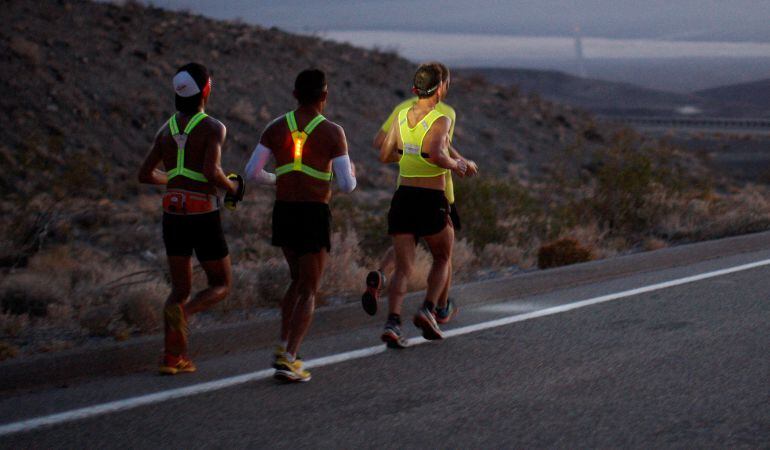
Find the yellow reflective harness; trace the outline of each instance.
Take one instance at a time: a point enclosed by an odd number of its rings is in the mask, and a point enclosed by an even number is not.
[[[278,177],[294,171],[301,172],[311,177],[325,181],[330,181],[333,173],[320,171],[302,163],[303,146],[306,142],[308,137],[317,126],[326,119],[324,116],[319,114],[306,125],[302,132],[298,130],[293,110],[285,115],[294,145],[294,149],[293,162],[277,167],[275,171],[276,176]]]
[[[175,113],[167,122],[173,138],[177,144],[177,159],[175,168],[167,171],[168,181],[177,176],[183,176],[190,179],[201,182],[208,182],[207,178],[201,173],[189,169],[184,166],[185,154],[185,145],[190,132],[208,115],[202,112],[197,112],[190,120],[186,126],[183,133],[180,134]]]
[[[398,115],[398,125],[404,148],[399,163],[399,176],[407,178],[425,178],[445,175],[449,170],[440,167],[426,160],[429,155],[423,152],[422,144],[424,139],[433,123],[439,118],[445,115],[433,109],[426,115],[413,127],[409,127],[407,115],[410,108],[405,108],[400,111]]]

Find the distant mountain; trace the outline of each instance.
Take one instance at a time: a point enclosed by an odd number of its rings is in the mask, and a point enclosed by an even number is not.
[[[685,114],[715,117],[770,116],[770,79],[762,82],[737,85],[733,88],[743,95],[732,95],[731,86],[686,94],[649,89],[630,84],[574,76],[558,71],[525,69],[471,68],[462,71],[467,76],[475,75],[480,76],[490,82],[505,85],[514,85],[527,94],[535,93],[548,100],[585,109],[595,113],[608,115],[661,116],[681,115]],[[764,82],[764,97],[754,98],[752,92],[761,90]]]
[[[760,110],[770,111],[770,78],[757,81],[737,84],[724,86],[698,91],[694,94],[701,98],[708,99],[715,102],[735,102],[747,105]]]

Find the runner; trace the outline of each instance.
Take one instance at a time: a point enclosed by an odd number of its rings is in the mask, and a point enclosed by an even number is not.
[[[380,268],[367,274],[366,283],[366,290],[362,296],[362,306],[369,315],[375,315],[377,311],[379,296],[385,285],[386,280],[391,277],[395,264],[395,254],[391,245],[381,259]],[[465,176],[473,176],[479,171],[476,163],[463,157],[452,144],[453,134],[456,121],[456,114],[454,109],[444,101],[448,92],[450,81],[450,71],[443,63],[434,62],[441,70],[442,84],[440,88],[440,100],[435,109],[451,120],[449,135],[449,152],[451,157],[464,159],[468,166]],[[453,301],[448,297],[452,274],[452,267],[450,262],[449,275],[446,286],[439,299],[436,309],[436,318],[438,323],[448,323],[458,310]],[[395,118],[402,109],[409,108],[415,105],[419,97],[412,97],[396,106],[376,134],[373,141],[373,146],[379,150]],[[456,231],[461,230],[461,224],[455,201],[453,183],[451,172],[446,173],[446,196],[450,205],[450,217]]]
[[[399,162],[399,186],[393,197],[388,215],[388,232],[392,238],[396,261],[394,274],[389,289],[389,315],[381,338],[391,348],[402,348],[406,345],[401,329],[401,308],[406,290],[406,283],[412,269],[417,239],[422,237],[428,246],[434,261],[428,276],[428,284],[425,301],[414,317],[414,324],[422,330],[423,337],[430,340],[444,338],[433,315],[436,304],[446,286],[454,236],[449,215],[449,205],[445,195],[446,175],[448,169],[463,177],[468,165],[464,159],[450,157],[448,151],[451,119],[434,109],[442,97],[441,90],[446,87],[441,78],[441,67],[433,62],[420,66],[415,74],[413,91],[419,96],[415,105],[398,113],[397,126],[391,127],[380,149],[380,161],[384,163]]]
[[[290,269],[291,283],[282,301],[281,343],[276,348],[274,364],[275,378],[288,381],[310,381],[310,372],[305,370],[297,353],[312,321],[315,298],[330,248],[330,235],[331,217],[328,205],[331,197],[331,181],[333,172],[340,190],[349,194],[356,186],[354,167],[349,158],[346,138],[342,127],[324,118],[322,114],[327,100],[327,84],[324,72],[313,69],[303,71],[297,76],[293,93],[298,102],[298,108],[272,121],[264,131],[246,167],[247,178],[266,184],[276,183],[276,197],[272,219],[272,245],[281,247]],[[263,169],[271,153],[276,161],[275,175],[268,173]]]
[[[162,374],[193,372],[197,369],[188,356],[189,317],[210,307],[226,298],[231,288],[231,263],[221,224],[217,188],[225,190],[235,202],[243,198],[244,184],[238,175],[225,176],[220,165],[221,150],[226,134],[225,125],[204,113],[211,90],[211,80],[207,70],[202,64],[190,63],[180,68],[173,79],[176,112],[157,133],[152,148],[141,166],[138,177],[141,183],[167,186],[163,200],[163,238],[168,259],[172,289],[164,306],[165,350],[159,369]],[[192,258],[193,250],[207,277],[209,287],[197,293],[190,301],[192,278]],[[157,168],[162,162],[166,172]]]

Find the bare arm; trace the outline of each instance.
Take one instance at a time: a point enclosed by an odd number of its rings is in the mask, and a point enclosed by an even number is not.
[[[239,187],[237,182],[228,179],[221,167],[221,148],[224,143],[226,134],[226,127],[217,121],[212,127],[216,130],[210,136],[206,143],[203,169],[203,173],[209,182],[221,189],[225,190],[235,196]]]
[[[382,163],[387,163],[398,162],[400,158],[398,154],[400,139],[399,131],[397,126],[392,126],[383,139],[383,141],[380,147],[380,154],[379,158]]]
[[[450,142],[449,147],[449,153],[452,158],[457,159],[463,159],[467,164],[467,169],[465,175],[470,176],[476,175],[478,172],[478,167],[475,161],[468,159],[461,155],[457,149]]]
[[[141,183],[156,185],[166,185],[168,181],[167,173],[157,168],[162,160],[162,154],[159,142],[161,134],[164,128],[161,128],[156,134],[153,144],[138,172],[138,181]]]
[[[450,156],[448,151],[444,151],[449,147],[448,134],[451,122],[447,117],[441,117],[434,122],[423,141],[423,149],[427,150],[433,163],[443,168],[451,170],[460,176],[464,175],[467,165],[463,159],[459,158],[455,159]]]
[[[373,140],[373,148],[377,149],[378,150],[380,149],[385,139],[387,133],[385,132],[381,129],[379,129]],[[392,126],[391,129],[393,128]]]

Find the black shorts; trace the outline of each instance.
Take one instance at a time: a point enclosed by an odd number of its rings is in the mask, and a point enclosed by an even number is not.
[[[162,222],[164,242],[168,256],[191,256],[194,250],[198,261],[207,261],[218,260],[228,256],[229,252],[222,228],[219,210],[210,213],[189,215],[179,215],[164,213]]]
[[[330,239],[331,221],[331,213],[327,204],[320,202],[298,202],[276,201],[274,205],[272,217],[272,245],[291,249],[299,256],[309,253],[316,253],[324,249],[331,251]]]
[[[461,223],[459,215],[456,207],[456,203],[454,203],[450,205],[450,218],[453,225],[453,228],[457,231],[461,230]]]
[[[411,234],[417,237],[429,236],[441,232],[449,222],[449,205],[443,191],[431,189],[406,186],[400,186],[393,196],[388,214],[388,234]]]

